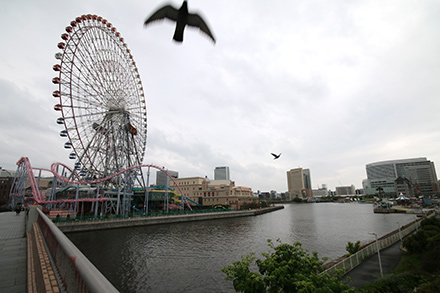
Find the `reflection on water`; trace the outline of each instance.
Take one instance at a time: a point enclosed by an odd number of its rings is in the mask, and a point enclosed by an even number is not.
[[[346,253],[345,248],[348,241],[354,242],[360,240],[364,242],[374,240],[368,232],[376,232],[379,237],[399,228],[397,223],[404,225],[415,220],[414,215],[398,214],[374,214],[372,205],[364,204],[350,204],[320,203],[318,204],[289,204],[282,210],[258,216],[239,218],[130,228],[92,232],[72,233],[67,235],[72,241],[121,292],[234,292],[231,281],[224,281],[225,274],[219,270],[251,252],[256,252],[258,257],[268,250],[267,239],[280,239],[284,242],[291,243],[299,240],[305,249],[318,252],[320,257],[336,258]]]

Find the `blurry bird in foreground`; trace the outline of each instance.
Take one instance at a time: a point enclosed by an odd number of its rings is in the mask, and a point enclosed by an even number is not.
[[[279,158],[281,156],[281,152],[278,156],[277,154],[271,153],[274,157],[274,160]]]
[[[216,41],[207,25],[203,19],[197,14],[192,14],[188,12],[187,1],[184,1],[182,5],[178,10],[170,5],[166,5],[154,12],[149,18],[145,20],[144,25],[145,26],[155,21],[163,20],[165,18],[169,19],[176,22],[176,26],[174,34],[173,39],[178,42],[182,42],[184,30],[186,25],[190,26],[197,27],[203,32],[211,38],[215,44]]]

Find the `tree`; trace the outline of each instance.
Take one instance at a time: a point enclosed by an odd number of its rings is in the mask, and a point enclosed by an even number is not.
[[[297,197],[296,197],[292,200],[297,203],[302,203],[303,201],[301,198]]]
[[[307,250],[303,249],[301,243],[296,242],[292,245],[288,244],[283,244],[278,238],[277,245],[268,239],[268,245],[272,250],[261,255],[265,258],[256,260],[255,253],[251,253],[242,257],[242,261],[237,261],[230,265],[221,269],[227,275],[225,280],[233,280],[234,289],[239,292],[327,292],[354,292],[354,289],[345,284],[342,280],[343,275],[342,271],[338,271],[331,275],[325,273],[321,274],[323,261],[319,260],[317,252],[313,252],[311,256]],[[250,268],[254,260],[258,268],[258,272],[251,271]]]
[[[360,241],[355,242],[357,243],[348,242],[346,246],[346,251],[350,254],[348,255],[352,255],[359,251],[360,247]]]

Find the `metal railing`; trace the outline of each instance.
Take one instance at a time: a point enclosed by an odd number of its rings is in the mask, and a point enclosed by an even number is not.
[[[377,248],[375,239],[362,248],[356,253],[349,256],[343,258],[338,262],[332,265],[328,268],[322,272],[322,274],[327,273],[331,274],[334,271],[343,269],[345,273],[347,273],[359,265],[365,260],[376,253],[377,253]],[[397,242],[401,240],[415,231],[419,228],[421,219],[418,219],[378,239],[378,244],[379,250],[386,248]]]
[[[81,252],[59,229],[40,209],[37,209],[38,213],[38,217],[37,221],[51,256],[65,288],[69,292],[119,292],[102,274]]]

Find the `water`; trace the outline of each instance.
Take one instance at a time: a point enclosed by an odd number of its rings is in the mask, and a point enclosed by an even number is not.
[[[72,241],[109,280],[122,292],[234,292],[232,281],[224,281],[225,275],[220,270],[250,252],[256,252],[259,258],[262,252],[268,252],[267,239],[281,239],[285,244],[300,241],[305,249],[318,252],[320,258],[327,257],[331,259],[344,255],[347,242],[367,242],[375,239],[369,232],[375,232],[380,237],[414,220],[415,215],[397,214],[373,214],[373,205],[353,203],[349,204],[327,203],[317,204],[289,204],[282,210],[258,216],[197,222],[170,224],[91,232],[73,233],[67,235]]]

